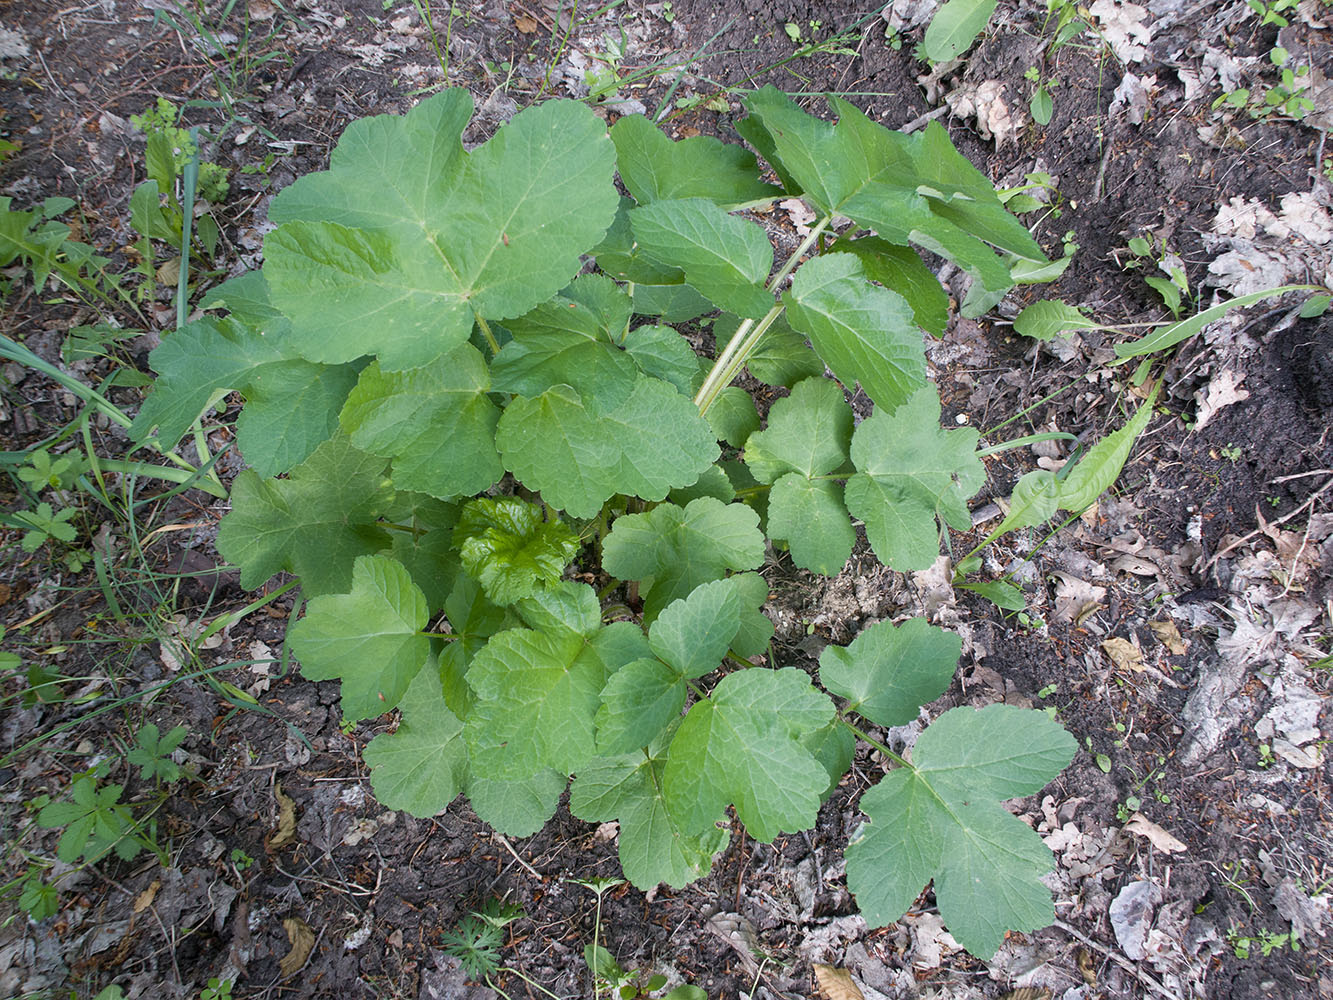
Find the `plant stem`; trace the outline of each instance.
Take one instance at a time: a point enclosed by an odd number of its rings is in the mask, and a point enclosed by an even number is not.
[[[501,348],[486,320],[479,313],[475,317],[478,326],[487,342],[493,357],[499,353]]]
[[[753,319],[744,319],[719,355],[694,400],[701,414],[705,414],[721,392],[735,377],[764,335],[785,308],[778,302],[757,324]],[[775,292],[831,222],[832,216],[826,216],[817,223],[769,283],[769,290]]]
[[[842,713],[838,713],[838,720],[859,738],[866,742],[902,767],[910,768],[914,766],[904,758],[893,751],[881,742],[873,738],[864,731],[849,721]]]

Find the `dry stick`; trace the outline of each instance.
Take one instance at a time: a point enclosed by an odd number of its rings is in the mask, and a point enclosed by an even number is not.
[[[1215,554],[1204,567],[1205,572],[1212,569],[1218,561],[1227,554],[1263,532],[1266,527],[1276,527],[1290,520],[1295,517],[1308,507],[1312,509],[1314,503],[1320,495],[1333,486],[1333,478],[1330,478],[1303,503],[1299,507],[1275,521],[1269,522],[1233,542]]]
[[[1178,995],[1169,992],[1155,979],[1115,952],[1109,947],[1093,940],[1063,921],[1055,920],[1054,926],[1066,932],[1086,946],[1102,953],[1107,958],[1138,979],[1141,983],[1167,1000],[1178,1000]]]
[[[513,857],[521,867],[522,867],[540,882],[544,880],[543,876],[538,872],[527,862],[523,860],[509,841],[503,834],[497,831],[492,831],[495,837]]]
[[[931,111],[921,115],[900,127],[898,131],[905,134],[913,132],[923,127],[931,121],[940,117],[949,112],[949,105],[943,104]]]

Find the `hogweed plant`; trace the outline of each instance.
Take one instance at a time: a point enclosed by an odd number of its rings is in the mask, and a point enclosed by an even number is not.
[[[728,807],[758,841],[810,828],[862,741],[879,750],[890,769],[859,801],[866,820],[847,848],[847,881],[872,925],[897,920],[930,881],[950,930],[974,954],[991,956],[1007,932],[1050,924],[1049,851],[1000,801],[1037,792],[1073,758],[1075,741],[1044,713],[1003,705],[949,710],[923,732],[908,761],[875,740],[876,728],[906,724],[949,686],[961,648],[960,638],[921,619],[873,625],[846,647],[827,647],[815,672],[774,663],[762,567],[768,544],[788,548],[795,566],[831,576],[849,560],[859,521],[877,558],[897,571],[922,570],[939,557],[942,527],[970,528],[967,502],[984,481],[976,429],[943,429],[937,392],[927,376],[921,330],[942,334],[950,301],[913,246],[947,257],[973,278],[961,310],[976,316],[1051,262],[937,124],[911,136],[889,131],[835,98],[836,125],[813,118],[771,87],[751,95],[738,131],[774,170],[779,184],[762,181],[755,153],[702,136],[674,143],[641,116],[606,124],[582,104],[556,100],[525,110],[471,152],[460,141],[473,109],[465,91],[443,91],[403,116],[375,116],[348,127],[327,170],[301,178],[273,199],[263,268],[225,283],[206,302],[229,315],[203,318],[167,337],[151,359],[160,376],[133,429],[172,442],[228,390],[246,397],[236,434],[246,461],[216,543],[253,589],[281,571],[298,575],[310,603],[289,637],[307,678],[340,680],[344,716],[362,720],[398,710],[400,722],[365,748],[374,792],[386,806],[430,817],[465,793],[480,818],[513,837],[539,830],[570,783],[570,810],[587,821],[617,820],[623,873],[635,886],[684,885],[704,876],[729,837]],[[779,263],[765,229],[737,210],[800,196],[818,219],[795,252]],[[672,324],[718,310],[716,358],[702,360]],[[742,370],[787,392],[761,422],[752,399],[731,383]],[[846,398],[858,384],[874,408],[859,424]]]

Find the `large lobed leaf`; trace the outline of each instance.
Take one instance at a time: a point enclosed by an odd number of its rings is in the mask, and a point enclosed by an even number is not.
[[[993,304],[1014,283],[1007,262],[992,250],[992,246],[1021,259],[1046,263],[1044,254],[1021,223],[1004,209],[989,181],[953,148],[944,129],[935,122],[913,135],[892,132],[875,123],[847,101],[831,97],[830,104],[840,120],[834,125],[810,116],[771,85],[750,95],[745,101],[751,116],[742,123],[741,132],[774,166],[790,192],[803,194],[822,215],[844,214],[889,242],[901,245],[912,243],[951,259],[975,277],[977,287],[964,304],[964,314],[976,314]]]
[[[914,747],[912,765],[891,772],[861,798],[860,808],[868,820],[846,848],[848,885],[871,926],[884,926],[896,920],[910,907],[927,882],[933,879],[940,912],[952,934],[973,954],[987,959],[998,949],[1007,930],[1031,931],[1050,924],[1054,915],[1049,892],[1039,879],[1051,868],[1051,854],[1034,831],[999,806],[999,800],[1037,792],[1069,763],[1077,747],[1072,737],[1043,713],[1004,705],[992,705],[980,710],[959,707],[946,713],[924,731]]]
[[[334,437],[321,445],[285,479],[263,479],[252,470],[244,470],[234,482],[231,500],[233,510],[221,520],[216,544],[221,555],[241,566],[241,587],[255,589],[276,573],[285,570],[300,576],[306,595],[343,592],[351,585],[353,561],[359,556],[373,554],[391,545],[388,534],[377,522],[394,498],[393,487],[385,475],[386,461],[355,449],[343,436]]]
[[[617,519],[603,545],[603,567],[619,579],[642,581],[641,593],[645,600],[644,620],[652,621],[667,605],[690,594],[699,585],[724,578],[729,570],[740,571],[758,568],[764,557],[764,540],[755,511],[742,504],[725,504],[713,497],[700,497],[689,502],[684,508],[666,502],[643,514],[631,514]]]
[[[945,431],[940,425],[940,403],[932,387],[927,387],[891,414],[878,410],[856,428],[849,453],[858,471],[846,482],[847,509],[865,523],[868,540],[881,561],[899,571],[926,569],[940,553],[936,517],[961,530],[971,526],[966,502],[984,483],[984,468],[975,450],[979,435],[973,427]]]
[[[805,672],[792,668],[777,670],[753,668],[727,675],[707,698],[694,703],[672,739],[663,777],[665,804],[684,829],[697,834],[706,832],[729,803],[755,839],[769,843],[780,833],[806,829],[813,825],[829,777],[822,765],[801,742],[802,736],[822,728],[834,717],[834,708],[828,697],[814,688]]]
[[[231,390],[246,397],[246,405],[237,422],[237,442],[246,461],[262,477],[286,472],[305,459],[337,429],[337,413],[358,378],[354,366],[314,364],[299,357],[281,336],[268,336],[240,320],[205,317],[166,335],[149,359],[159,376],[129,431],[135,441],[143,442],[156,427],[159,438],[170,447],[175,445],[207,407]]]
[[[578,271],[580,254],[594,247],[611,223],[619,198],[613,183],[615,152],[601,120],[582,104],[557,100],[521,111],[484,145],[466,154],[460,138],[472,110],[468,92],[454,89],[427,99],[403,117],[380,116],[353,123],[338,145],[329,170],[301,178],[273,200],[269,217],[280,225],[265,239],[265,270],[274,303],[291,322],[291,340],[303,358],[328,363],[346,362],[367,354],[375,354],[386,372],[426,365],[467,341],[476,316],[496,320],[523,315],[561,290]]]
[[[350,592],[343,594],[326,594],[311,599],[306,615],[290,629],[289,638],[304,675],[313,680],[341,679],[342,714],[349,719],[373,718],[395,707],[429,656],[429,639],[421,633],[430,615],[425,599],[403,565],[385,556],[361,556],[354,563]]]

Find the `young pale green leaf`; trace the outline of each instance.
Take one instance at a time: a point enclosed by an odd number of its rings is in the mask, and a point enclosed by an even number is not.
[[[1115,483],[1136,440],[1151,419],[1156,393],[1143,403],[1125,426],[1109,435],[1090,449],[1063,480],[1053,472],[1041,469],[1033,470],[1021,477],[1014,488],[1006,517],[990,534],[991,539],[1011,530],[1043,524],[1061,510],[1079,513],[1091,505]]]
[[[345,591],[351,586],[353,561],[358,557],[375,553],[391,544],[388,534],[376,521],[393,500],[393,488],[385,476],[385,461],[353,448],[344,436],[332,437],[292,471],[288,479],[262,479],[252,470],[243,471],[232,486],[232,511],[221,520],[216,546],[225,559],[241,565],[241,587],[255,590],[274,574],[284,569],[299,576],[307,596]]]
[[[991,534],[996,537],[1008,531],[1024,527],[1034,527],[1044,523],[1054,516],[1060,506],[1060,495],[1062,484],[1053,472],[1043,469],[1037,469],[1024,474],[1015,485],[1009,504],[1009,509],[1001,523]]]
[[[364,369],[339,418],[354,447],[391,459],[394,486],[444,499],[484,492],[504,474],[493,436],[501,413],[488,395],[490,384],[484,359],[477,349],[465,343],[427,366],[399,372],[383,372],[377,362]]]
[[[1061,301],[1052,299],[1035,302],[1023,309],[1014,320],[1014,330],[1021,335],[1040,340],[1049,340],[1064,333],[1087,329],[1097,329],[1100,325],[1087,317],[1077,308]]]
[[[552,387],[534,399],[514,399],[499,422],[497,441],[506,465],[528,488],[540,491],[544,499],[577,517],[594,517],[605,500],[618,493],[654,500],[663,499],[671,488],[692,484],[716,459],[719,451],[710,429],[690,400],[669,383],[640,375],[634,389],[617,407],[606,411],[565,384]]]
[[[1051,867],[1050,852],[1031,829],[1001,808],[997,800],[1035,793],[1069,763],[1077,747],[1071,736],[1043,713],[995,704],[980,710],[953,708],[923,732],[913,751],[913,766],[893,771],[862,797],[860,806],[869,821],[846,848],[848,883],[870,925],[883,926],[899,918],[932,878],[939,909],[950,931],[973,954],[988,959],[1001,945],[1006,930],[1030,931],[1048,925],[1054,917],[1049,892],[1039,880]]]
[[[821,377],[806,379],[793,386],[789,396],[775,402],[770,409],[767,428],[751,435],[745,445],[745,462],[758,482],[769,484],[788,472],[795,472],[807,478],[825,476],[838,470],[846,464],[853,428],[853,414],[846,402],[841,385]]]
[[[829,254],[810,261],[796,273],[790,290],[782,296],[792,328],[809,336],[817,353],[844,384],[851,388],[858,382],[877,406],[893,409],[926,383],[926,368],[922,341],[909,305],[897,292],[868,283],[863,263],[853,254]]]
[[[281,225],[265,239],[265,270],[274,303],[292,322],[291,338],[301,355],[313,361],[340,362],[375,353],[386,371],[426,365],[468,339],[476,315],[498,320],[519,316],[558,293],[579,270],[579,255],[595,246],[613,219],[619,199],[613,183],[614,151],[603,124],[586,106],[559,100],[521,111],[480,148],[464,154],[459,138],[472,104],[465,92],[448,91],[426,100],[402,118],[378,117],[353,127],[338,148],[329,171],[302,178],[275,199],[269,216]]]
[[[370,780],[377,800],[387,808],[404,810],[422,819],[433,816],[444,810],[463,788],[468,778],[468,759],[466,747],[461,738],[463,725],[445,704],[439,673],[432,660],[412,680],[400,703],[402,719],[396,731],[377,735],[363,750],[363,759],[370,769]]]
[[[659,201],[634,209],[630,214],[633,233],[643,252],[662,263],[682,268],[690,285],[719,307],[743,317],[760,318],[774,307],[773,295],[764,286],[773,265],[773,250],[763,230],[755,224],[728,214],[724,209],[700,197],[673,201]]]
[[[268,337],[237,320],[206,317],[175,330],[150,354],[150,362],[159,376],[129,431],[136,442],[145,441],[155,427],[163,443],[173,447],[214,400],[229,391],[240,391],[248,402],[237,423],[238,444],[249,465],[261,476],[275,476],[300,463],[336,430],[338,410],[357,379],[354,367],[317,365],[299,358],[277,337]]]
[[[698,834],[707,831],[728,804],[734,804],[751,837],[769,843],[781,832],[806,829],[813,825],[828,778],[823,766],[800,742],[802,736],[827,724],[835,714],[829,698],[813,687],[807,674],[794,668],[775,670],[752,668],[727,675],[707,698],[695,703],[673,737],[663,775],[664,796],[667,808],[686,831]]]
[[[996,0],[948,0],[936,13],[926,31],[924,39],[924,51],[926,58],[934,62],[946,62],[962,55],[985,29],[996,7]]]
[[[430,656],[430,640],[420,633],[428,621],[429,610],[424,597],[402,565],[387,556],[361,556],[354,563],[350,593],[321,595],[311,599],[305,616],[289,630],[289,639],[306,677],[315,680],[341,679],[341,706],[344,717],[357,719],[377,717],[395,707]]]
[[[861,259],[868,277],[903,296],[911,308],[917,325],[937,338],[942,336],[948,323],[950,305],[947,292],[915,251],[876,237],[864,237],[856,240],[840,240],[831,247],[831,252],[850,252]]]
[[[711,825],[701,831],[688,831],[674,818],[663,795],[664,754],[660,750],[631,752],[622,756],[600,758],[579,773],[570,790],[570,810],[576,817],[591,822],[618,820],[620,824],[618,847],[624,875],[637,887],[646,891],[663,882],[678,889],[708,874],[714,856],[726,846],[728,832]]]
[[[849,700],[844,711],[857,713],[874,724],[886,727],[904,725],[916,719],[921,706],[940,696],[947,688],[954,674],[961,651],[961,639],[957,634],[931,625],[924,618],[915,618],[896,626],[885,620],[862,631],[848,647],[827,646],[820,657],[820,681],[829,692]]]
[[[792,472],[784,475],[774,483],[769,495],[768,534],[774,540],[787,542],[795,566],[828,576],[834,576],[842,570],[851,554],[856,538],[845,504],[843,484],[827,479],[809,479],[799,473]]]
[[[1254,304],[1265,299],[1295,291],[1309,292],[1315,289],[1307,285],[1284,285],[1243,295],[1209,308],[1178,322],[1163,325],[1139,340],[1117,344],[1115,348],[1116,360],[1113,365],[1123,364],[1128,359],[1168,349],[1196,334],[1234,309]]]
[[[518,780],[503,780],[492,776],[482,777],[474,774],[466,790],[474,811],[481,820],[496,830],[513,837],[527,837],[539,831],[555,813],[561,796],[568,784],[568,776],[549,768],[543,768],[531,776]]]
[[[480,583],[491,601],[499,605],[511,604],[559,581],[567,564],[574,558],[579,546],[577,535],[560,520],[546,521],[542,507],[514,497],[478,498],[466,504],[453,535],[465,571]]]
[[[651,621],[670,603],[689,594],[703,583],[724,578],[729,570],[741,571],[760,567],[764,557],[764,539],[758,528],[758,515],[744,504],[725,504],[712,497],[700,497],[682,507],[664,503],[645,513],[618,517],[603,545],[603,565],[606,571],[623,580],[642,580],[641,593],[645,600],[645,621]]]
[[[980,434],[973,427],[946,431],[940,427],[940,403],[932,386],[922,390],[891,415],[879,410],[857,427],[849,452],[858,472],[847,481],[845,497],[849,511],[864,522],[871,547],[884,563],[900,571],[926,569],[940,553],[936,517],[961,530],[972,524],[965,502],[984,484],[985,470],[975,448]]]
[[[475,771],[506,780],[524,779],[548,767],[568,775],[582,768],[595,755],[595,720],[602,690],[610,676],[623,665],[648,656],[647,643],[636,626],[621,621],[588,638],[566,631],[543,633],[517,628],[494,635],[472,661],[466,679],[479,697],[464,727]]]
[[[782,196],[781,189],[760,181],[756,158],[741,146],[723,143],[712,137],[696,136],[677,142],[671,140],[643,115],[621,117],[609,132],[616,147],[618,170],[626,188],[640,204],[663,200],[703,198],[726,207]]]

